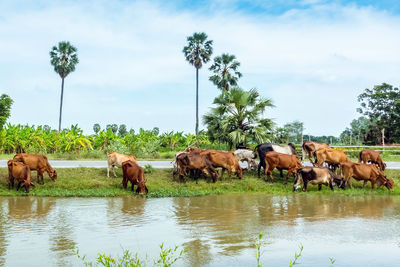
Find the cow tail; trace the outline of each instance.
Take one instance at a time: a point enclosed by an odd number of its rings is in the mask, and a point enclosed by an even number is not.
[[[358,161],[360,164],[361,161],[362,151],[360,151],[358,155]]]
[[[258,154],[257,151],[259,147],[261,144],[257,145],[253,150],[254,158],[252,159],[256,159]]]
[[[341,180],[343,179],[330,170],[328,170],[329,173],[333,179],[334,180]]]

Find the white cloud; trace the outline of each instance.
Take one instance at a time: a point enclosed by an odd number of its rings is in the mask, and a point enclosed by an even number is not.
[[[66,80],[64,111],[64,125],[79,123],[85,130],[90,131],[94,123],[124,123],[131,127],[151,128],[157,126],[164,130],[182,130],[194,132],[194,69],[184,59],[182,52],[186,37],[196,31],[205,31],[214,42],[214,56],[226,52],[235,54],[241,64],[241,70],[244,75],[240,83],[244,88],[257,87],[263,95],[273,99],[277,108],[266,113],[276,118],[279,125],[296,119],[305,122],[306,132],[313,134],[339,134],[356,115],[356,97],[364,89],[385,81],[398,86],[400,69],[400,18],[375,9],[313,3],[309,9],[291,10],[279,16],[243,13],[221,9],[212,14],[205,15],[194,11],[179,11],[157,4],[146,2],[111,4],[106,2],[84,4],[70,3],[44,4],[39,8],[8,12],[0,20],[0,88],[10,94],[15,101],[11,119],[12,123],[57,125],[60,79],[50,66],[48,52],[53,45],[62,40],[68,40],[78,47],[80,62],[76,70]],[[208,80],[208,64],[200,71],[200,114],[207,112],[217,91]]]

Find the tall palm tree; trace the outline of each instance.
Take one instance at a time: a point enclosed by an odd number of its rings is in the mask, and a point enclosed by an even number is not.
[[[217,140],[221,142],[225,142],[233,146],[240,146],[245,145],[251,141],[259,143],[268,141],[270,132],[273,125],[272,119],[264,118],[262,116],[267,107],[274,107],[270,99],[261,98],[258,93],[257,90],[253,89],[246,91],[238,87],[233,87],[228,91],[223,93],[214,99],[215,108],[212,108],[210,112],[203,117],[203,122],[208,126],[208,134],[211,141]]]
[[[75,67],[79,62],[77,54],[77,49],[68,42],[66,41],[58,42],[58,46],[54,46],[50,52],[51,63],[54,67],[55,72],[59,74],[62,80],[61,89],[60,111],[59,118],[59,131],[61,131],[62,106],[63,102],[64,80],[67,76],[67,75],[75,70]]]
[[[195,130],[196,136],[198,133],[198,127],[199,123],[198,114],[198,73],[203,64],[207,63],[209,61],[213,51],[212,46],[213,40],[207,40],[208,36],[203,32],[200,33],[195,33],[191,36],[187,37],[188,44],[183,48],[183,52],[187,61],[196,68],[196,126]]]
[[[224,89],[229,92],[229,86],[236,86],[238,80],[242,75],[238,70],[240,63],[236,59],[234,55],[225,54],[225,53],[220,56],[214,57],[214,64],[208,69],[214,73],[214,75],[210,76],[209,80],[213,82],[216,86],[222,90]]]

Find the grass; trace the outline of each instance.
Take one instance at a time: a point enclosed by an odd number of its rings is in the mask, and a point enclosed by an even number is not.
[[[218,180],[216,183],[208,182],[204,179],[200,179],[197,185],[192,179],[188,178],[186,183],[181,183],[177,180],[172,179],[172,169],[155,169],[150,173],[146,173],[147,185],[149,192],[148,197],[167,197],[190,196],[198,196],[212,194],[237,193],[259,193],[283,195],[286,194],[292,194],[293,182],[293,178],[290,178],[288,186],[283,184],[284,178],[279,178],[279,172],[274,171],[274,183],[269,182],[265,182],[263,178],[259,179],[255,173],[245,173],[243,179],[239,181],[233,174],[231,183],[227,179],[226,173],[223,181]],[[117,169],[118,178],[106,178],[106,168],[69,168],[65,169],[57,169],[58,174],[58,178],[56,182],[52,182],[49,177],[45,173],[45,185],[36,184],[36,171],[32,172],[33,181],[36,186],[31,188],[29,195],[34,196],[82,197],[105,197],[137,195],[129,190],[122,189],[122,176],[121,169]],[[307,193],[298,190],[294,194],[324,194],[359,195],[372,195],[381,194],[400,195],[400,170],[385,170],[387,177],[393,178],[395,182],[395,189],[389,192],[385,187],[372,190],[369,182],[366,188],[362,188],[362,182],[357,182],[352,179],[353,189],[342,190],[336,187],[333,192],[327,187],[323,186],[321,191],[318,191],[316,186],[309,185]],[[22,196],[26,195],[23,189],[16,191],[16,189],[8,190],[7,179],[8,176],[6,168],[0,168],[0,196]]]

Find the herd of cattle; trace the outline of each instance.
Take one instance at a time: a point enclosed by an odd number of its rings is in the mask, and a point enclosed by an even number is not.
[[[297,155],[295,147],[291,142],[286,147],[269,143],[260,144],[253,150],[239,149],[234,152],[229,152],[188,147],[185,151],[176,153],[173,172],[174,177],[178,175],[181,182],[185,182],[185,176],[192,176],[197,181],[202,176],[211,178],[213,182],[223,178],[226,169],[230,182],[232,173],[236,174],[238,178],[242,179],[243,171],[238,161],[247,162],[249,171],[257,169],[259,178],[261,167],[264,168],[265,180],[269,177],[273,183],[272,171],[276,169],[280,171],[280,176],[283,177],[282,170],[287,170],[285,185],[292,174],[294,178],[293,192],[303,184],[303,191],[307,191],[307,184],[317,185],[320,191],[322,185],[329,186],[333,191],[333,185],[345,189],[346,184],[351,187],[351,178],[360,181],[364,181],[364,187],[369,180],[372,188],[383,185],[390,190],[394,188],[394,181],[384,175],[386,164],[382,161],[379,152],[371,150],[361,150],[358,162],[351,162],[344,151],[332,149],[327,143],[305,141],[302,146],[303,153],[307,154],[313,167],[303,166]],[[30,186],[34,186],[31,180],[31,170],[36,170],[38,183],[44,183],[43,175],[45,171],[54,182],[57,178],[57,173],[50,165],[46,156],[34,154],[21,153],[14,156],[12,160],[8,160],[8,189],[14,188],[14,180],[18,181],[17,190],[23,185],[28,194]],[[137,187],[136,192],[142,194],[148,194],[143,168],[139,166],[135,156],[110,152],[108,156],[107,177],[111,168],[116,178],[114,167],[122,168],[123,177],[122,184],[125,190],[128,185],[131,181],[131,188],[133,192],[135,184]],[[220,177],[217,168],[222,168]],[[258,156],[259,160],[258,165],[255,160]],[[340,174],[337,174],[337,169],[340,169]]]
[[[369,180],[372,188],[383,185],[390,190],[394,188],[394,181],[384,175],[386,165],[381,158],[379,152],[371,150],[362,150],[359,155],[359,162],[351,162],[344,151],[337,150],[330,148],[329,144],[309,141],[305,141],[302,146],[303,152],[309,156],[312,167],[303,166],[299,159],[294,145],[290,143],[286,146],[282,146],[269,143],[260,144],[253,150],[240,149],[233,152],[218,151],[207,149],[189,148],[182,152],[178,152],[175,156],[174,171],[174,175],[179,175],[180,181],[184,181],[184,176],[192,176],[196,181],[201,175],[206,176],[210,176],[215,183],[218,178],[218,174],[217,167],[222,169],[220,179],[222,179],[226,168],[230,180],[232,171],[241,179],[243,171],[239,164],[239,161],[248,162],[248,170],[253,170],[257,167],[258,176],[260,177],[260,170],[264,167],[265,179],[267,182],[269,176],[273,183],[272,171],[275,169],[279,170],[282,178],[282,170],[287,170],[286,183],[291,174],[294,178],[293,192],[303,184],[303,191],[306,191],[308,183],[318,186],[319,191],[322,185],[329,186],[333,191],[333,186],[336,185],[341,188],[345,189],[346,184],[351,187],[351,178],[364,181],[364,187]],[[255,160],[259,156],[259,161],[258,166]],[[336,172],[340,168],[340,175]]]

